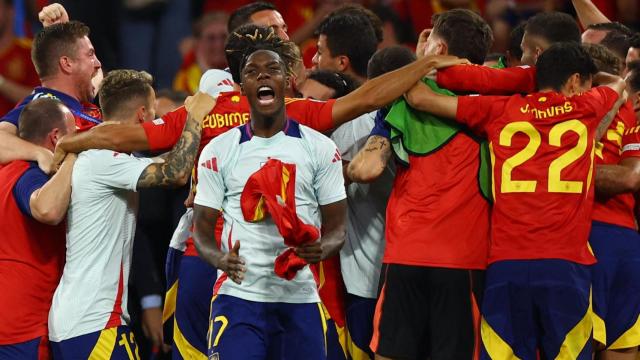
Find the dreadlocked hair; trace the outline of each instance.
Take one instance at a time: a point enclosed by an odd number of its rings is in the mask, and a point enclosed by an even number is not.
[[[239,27],[229,35],[225,45],[226,57],[233,80],[237,83],[241,83],[241,71],[250,55],[258,50],[268,50],[277,53],[285,65],[286,71],[288,75],[293,75],[293,69],[301,60],[299,51],[293,42],[283,40],[277,36],[273,28],[262,27],[252,24],[248,24]]]

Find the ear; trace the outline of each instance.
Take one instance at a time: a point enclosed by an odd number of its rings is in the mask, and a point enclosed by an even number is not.
[[[541,47],[537,46],[536,46],[534,54],[535,54],[535,60],[536,64],[539,57],[544,51]]]
[[[345,72],[350,66],[350,60],[347,56],[341,55],[337,57],[337,63],[338,71],[341,72]]]
[[[577,94],[582,92],[582,80],[579,74],[575,73],[571,75],[567,81],[566,86],[570,93],[573,94]]]
[[[64,73],[68,74],[72,72],[72,59],[66,56],[63,56],[59,58],[59,66],[63,73]]]
[[[440,40],[440,41],[437,42],[436,49],[436,55],[448,55],[448,46],[445,42]]]
[[[147,110],[145,106],[141,106],[137,109],[136,114],[136,116],[139,123],[144,123],[147,114]]]
[[[64,134],[59,128],[53,128],[47,135],[47,143],[54,148],[60,139]]]

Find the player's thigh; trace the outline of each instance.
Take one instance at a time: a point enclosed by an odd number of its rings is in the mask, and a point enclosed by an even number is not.
[[[249,301],[226,295],[217,295],[211,302],[211,311],[208,336],[208,353],[209,359],[242,360],[247,359],[263,360],[267,357],[268,334],[271,324],[267,322],[267,304]]]
[[[216,280],[217,271],[197,256],[183,256],[180,263],[176,301],[174,332],[173,338],[178,351],[185,358],[189,358],[188,354],[196,351],[203,355],[207,353],[207,340],[208,322],[212,290]]]
[[[480,354],[482,359],[512,359],[516,357],[523,359],[535,359],[537,346],[536,339],[536,329],[534,319],[534,309],[528,282],[529,265],[527,261],[500,261],[490,264],[486,272],[485,287],[481,309],[482,318],[480,328],[482,345]]]
[[[540,351],[546,358],[577,359],[591,359],[593,318],[591,312],[591,267],[564,260],[546,259],[532,261],[531,282],[532,294],[537,315],[537,321],[540,325]]]
[[[54,359],[71,360],[83,360],[87,359],[106,360],[135,360],[139,359],[138,351],[133,332],[126,326],[119,326],[80,336],[59,342],[52,342],[51,347]]]
[[[326,350],[327,336],[327,320],[323,309],[320,303],[301,304],[279,303],[277,306],[279,321],[282,328],[282,342],[281,353],[279,359],[294,360],[298,359],[321,360],[326,359],[327,355]]]
[[[381,276],[381,290],[374,314],[373,335],[370,346],[373,352],[380,356],[398,359],[413,359],[423,357],[428,351],[428,345],[426,341],[429,317],[428,308],[428,294],[430,290],[426,280],[427,272],[425,267],[410,266],[394,264],[385,264]]]
[[[479,311],[474,292],[475,284],[483,282],[483,271],[459,269],[433,268],[428,268],[427,274],[429,290],[428,294],[429,322],[429,338],[430,358],[434,360],[447,359],[473,359],[476,341],[476,330],[474,325],[479,319]]]

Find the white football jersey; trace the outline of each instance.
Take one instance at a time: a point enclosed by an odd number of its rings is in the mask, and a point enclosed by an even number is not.
[[[240,206],[240,197],[248,178],[270,159],[276,159],[296,166],[295,194],[297,216],[304,222],[320,228],[321,222],[320,206],[346,199],[341,158],[336,146],[330,139],[320,133],[289,119],[284,130],[269,138],[264,138],[252,135],[249,123],[229,131],[212,140],[203,150],[198,163],[198,181],[195,203],[202,206],[223,210],[224,223],[222,237],[222,250],[227,253],[236,241],[240,241],[240,256],[245,259],[247,271],[242,284],[238,285],[219,272],[220,278],[216,285],[217,293],[230,295],[247,300],[261,302],[308,303],[319,302],[317,286],[308,266],[298,272],[295,278],[289,281],[274,275],[274,259],[288,248],[272,219],[268,217],[263,221],[252,223],[245,221]]]

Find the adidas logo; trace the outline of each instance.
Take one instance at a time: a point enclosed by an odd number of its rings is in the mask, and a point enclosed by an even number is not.
[[[217,84],[217,86],[221,86],[225,85],[228,86],[233,87],[233,82],[228,79],[223,79],[222,81]]]
[[[213,158],[202,163],[199,165],[210,170],[212,170],[218,173],[217,158],[213,157]]]
[[[332,160],[332,164],[333,163],[340,161],[341,161],[341,157],[340,153],[336,148],[336,151]]]

